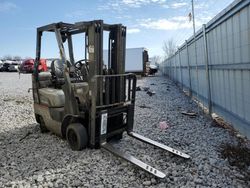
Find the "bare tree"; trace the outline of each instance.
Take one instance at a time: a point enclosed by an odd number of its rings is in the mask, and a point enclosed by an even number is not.
[[[161,63],[162,59],[161,56],[155,55],[156,56],[152,56],[150,59],[150,60],[152,63],[157,65]]]
[[[21,57],[17,55],[13,57],[14,60],[19,61],[21,60]]]
[[[172,38],[168,40],[163,42],[163,46],[162,48],[164,52],[164,58],[166,59],[173,55],[174,55],[177,50],[177,48],[176,44]]]
[[[10,55],[5,55],[3,58],[3,60],[12,60],[14,58]]]

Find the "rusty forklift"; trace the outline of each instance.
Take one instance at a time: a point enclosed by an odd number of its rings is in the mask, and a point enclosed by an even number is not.
[[[74,24],[60,22],[37,28],[37,37],[35,66],[32,78],[32,84],[34,104],[34,110],[36,121],[40,124],[40,128],[42,132],[50,131],[66,139],[73,150],[81,150],[87,147],[92,148],[101,148],[114,154],[130,162],[148,172],[160,178],[164,178],[165,174],[130,155],[122,152],[115,148],[109,141],[112,139],[121,139],[124,132],[134,138],[162,149],[184,158],[188,158],[191,156],[135,133],[133,129],[136,89],[136,76],[133,74],[124,74],[125,70],[126,27],[120,24],[105,24],[101,19],[87,22],[78,22]],[[53,60],[50,72],[39,72],[38,68],[41,55],[42,38],[43,32],[54,32],[61,58]],[[85,52],[82,59],[75,61],[73,50],[72,36],[76,34],[84,34],[85,44]],[[103,65],[103,31],[108,32],[108,61],[107,65]],[[69,59],[66,55],[65,41],[67,44]]]

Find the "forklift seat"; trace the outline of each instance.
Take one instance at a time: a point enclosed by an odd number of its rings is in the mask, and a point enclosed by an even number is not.
[[[40,99],[41,103],[49,107],[56,107],[56,108],[60,107],[64,107],[65,101],[65,97],[64,93],[62,89],[46,88],[41,88],[40,90],[39,88]]]
[[[50,72],[40,72],[38,75],[39,84],[40,88],[44,88],[49,87],[52,85],[52,81],[51,74]]]
[[[59,59],[56,59],[52,61],[51,66],[51,70],[52,78],[55,88],[57,88],[61,89],[61,86],[65,83],[64,76],[64,66],[63,61]]]

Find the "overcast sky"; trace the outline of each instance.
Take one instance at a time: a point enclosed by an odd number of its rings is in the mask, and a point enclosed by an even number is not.
[[[121,23],[127,27],[127,47],[146,47],[149,51],[150,56],[157,55],[163,55],[162,47],[163,41],[173,38],[177,45],[181,45],[184,41],[192,35],[192,23],[188,21],[188,15],[191,10],[191,0],[100,0],[43,0],[39,1],[33,0],[0,0],[0,57],[7,55],[18,55],[24,57],[35,57],[36,28],[50,23],[62,21],[72,23],[80,21],[86,21],[96,19],[102,19],[107,23]],[[202,24],[207,22],[232,2],[232,0],[194,0],[197,31]],[[52,37],[48,37],[43,50],[43,57],[57,57],[58,53],[57,49],[53,49],[55,41]],[[82,44],[80,40],[75,40],[78,45],[76,48],[80,48]]]

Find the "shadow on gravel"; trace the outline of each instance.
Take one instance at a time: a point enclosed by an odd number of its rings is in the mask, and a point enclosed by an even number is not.
[[[0,135],[0,182],[9,182],[30,177],[47,172],[54,173],[64,171],[63,173],[67,174],[71,172],[67,168],[73,168],[82,172],[81,176],[84,176],[91,171],[102,171],[103,169],[103,165],[107,168],[119,174],[125,166],[119,165],[126,162],[108,153],[98,149],[95,150],[91,149],[85,149],[81,151],[72,151],[68,145],[67,141],[51,133],[40,133],[39,124],[34,123],[20,128],[12,129],[11,131],[1,132]],[[136,176],[140,178],[139,174],[143,173],[147,177],[154,177],[130,164],[129,167],[125,167],[139,172]],[[102,174],[103,178],[107,172],[103,171]],[[121,142],[113,142],[118,144]]]
[[[38,124],[34,123],[21,128],[14,129],[10,131],[2,132],[0,134],[0,173],[0,177],[12,181],[21,177],[28,177],[32,176],[36,172],[40,171],[60,168],[71,163],[76,161],[70,160],[70,153],[76,156],[80,154],[80,152],[78,153],[70,151],[69,147],[67,147],[67,142],[56,136],[51,133],[41,134]]]
[[[230,165],[235,166],[236,166],[240,169],[248,169],[246,168],[250,167],[250,149],[245,146],[241,144],[235,145],[227,144],[223,144],[221,147],[222,151],[221,152],[223,158],[225,159],[227,158]]]
[[[244,174],[244,176],[243,180],[246,181],[250,181],[250,148],[246,146],[245,145],[244,143],[240,142],[236,145],[228,144],[229,143],[223,144],[221,146],[221,155],[223,159],[227,159],[230,165],[238,167],[241,171],[242,174]]]
[[[39,124],[35,123],[33,123],[26,126],[19,128],[17,128],[10,130],[2,132],[0,132],[0,146],[2,146],[4,144],[10,144],[16,142],[21,141],[25,138],[22,137],[27,137],[27,134],[35,134],[40,133],[39,126]]]

